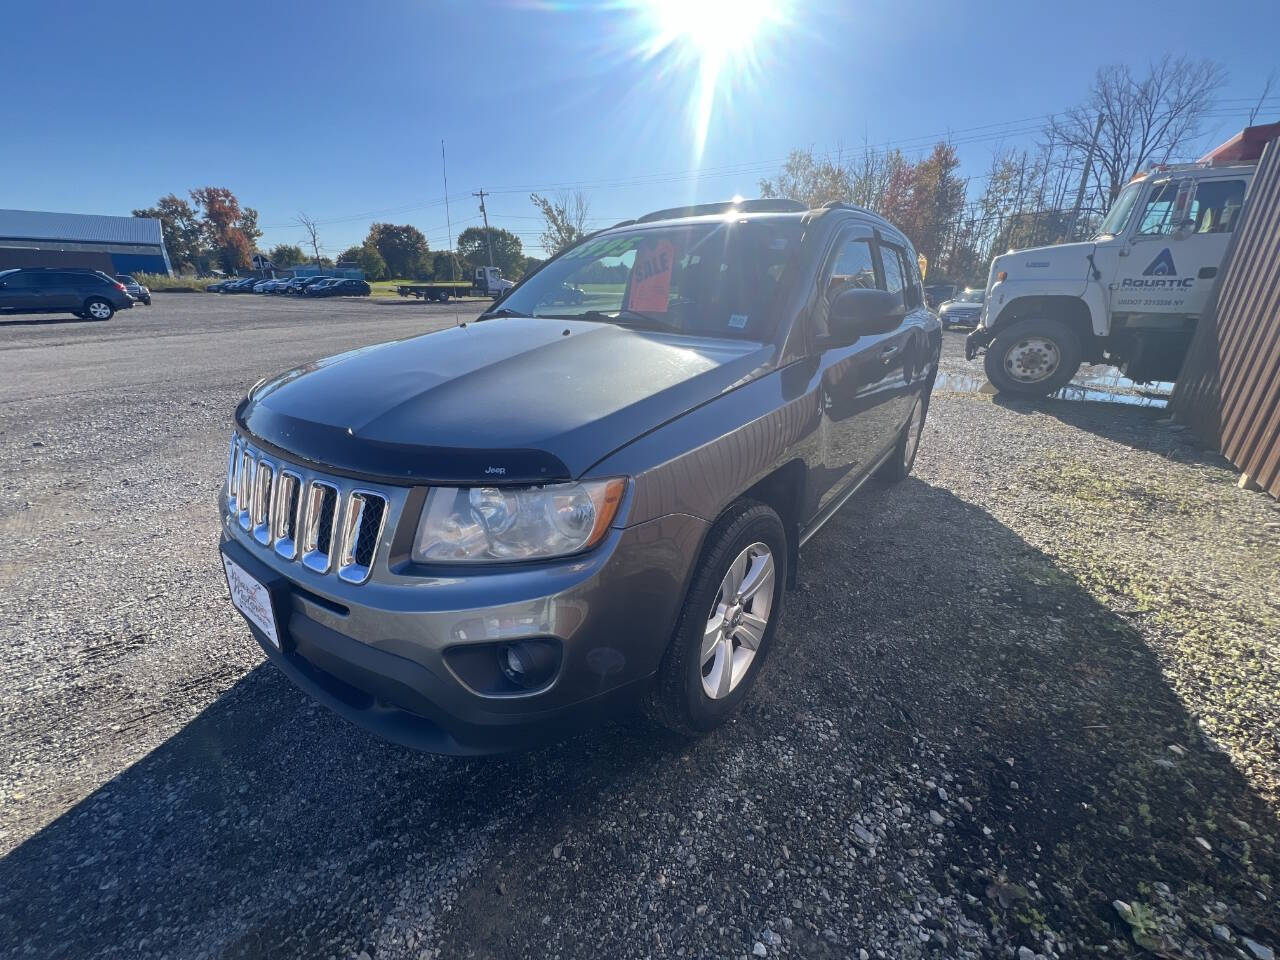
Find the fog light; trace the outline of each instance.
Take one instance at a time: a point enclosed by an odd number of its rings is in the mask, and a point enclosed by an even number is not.
[[[500,645],[497,651],[500,670],[509,682],[523,689],[533,689],[544,685],[551,677],[557,666],[556,646],[540,639]]]

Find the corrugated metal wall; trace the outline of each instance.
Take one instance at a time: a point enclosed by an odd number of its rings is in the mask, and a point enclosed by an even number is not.
[[[1236,467],[1270,493],[1280,499],[1280,139],[1266,147],[1225,260],[1226,265],[1207,310],[1197,329],[1170,402],[1173,415],[1206,444],[1217,446]]]

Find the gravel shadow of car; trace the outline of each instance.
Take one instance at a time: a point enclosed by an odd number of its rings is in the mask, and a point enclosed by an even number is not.
[[[993,516],[939,487],[912,478],[895,488],[868,490],[806,546],[801,589],[789,595],[786,626],[741,718],[695,743],[659,735],[642,724],[619,724],[528,753],[474,761],[423,756],[377,741],[311,704],[267,664],[254,670],[171,739],[0,860],[0,942],[38,956],[209,956],[418,955],[427,946],[448,957],[717,955],[751,953],[751,941],[785,917],[793,953],[842,958],[902,920],[923,882],[939,925],[894,955],[1059,940],[1088,951],[1110,942],[1113,955],[1137,949],[1112,900],[1135,901],[1145,911],[1140,937],[1213,942],[1212,923],[1275,944],[1276,817],[1225,757],[1204,741],[1137,632]],[[854,823],[876,830],[888,823],[875,854],[856,847]]]

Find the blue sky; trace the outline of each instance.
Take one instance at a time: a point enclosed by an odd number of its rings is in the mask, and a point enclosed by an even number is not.
[[[7,93],[0,131],[0,207],[118,214],[199,185],[227,186],[260,212],[264,246],[303,239],[293,219],[300,210],[321,221],[320,240],[331,255],[362,239],[372,219],[414,223],[437,249],[447,245],[439,141],[446,140],[453,233],[479,220],[473,189],[490,189],[490,222],[517,232],[535,255],[539,221],[527,198],[530,190],[582,183],[599,225],[689,200],[752,196],[791,148],[893,143],[914,155],[950,133],[969,173],[981,174],[994,148],[1031,139],[1042,117],[1080,101],[1097,66],[1122,61],[1138,67],[1166,52],[1217,58],[1230,74],[1203,143],[1217,143],[1239,128],[1277,58],[1280,6],[1275,0],[1141,3],[1093,2],[792,1],[784,22],[765,22],[749,64],[737,60],[732,78],[722,75],[700,159],[691,114],[699,76],[694,56],[678,45],[646,59],[659,19],[638,0],[594,3],[462,0],[190,5],[139,0],[129,4],[19,2],[6,11],[0,85]],[[728,9],[748,9],[763,0],[740,0]]]

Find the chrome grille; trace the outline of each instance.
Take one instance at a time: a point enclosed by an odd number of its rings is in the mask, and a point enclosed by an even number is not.
[[[370,575],[392,500],[399,491],[391,487],[381,492],[364,488],[345,488],[342,479],[306,476],[307,471],[293,468],[259,452],[237,435],[232,441],[228,456],[226,498],[228,514],[258,545],[271,548],[282,559],[300,562],[319,575],[334,572],[346,582],[363,583]]]

